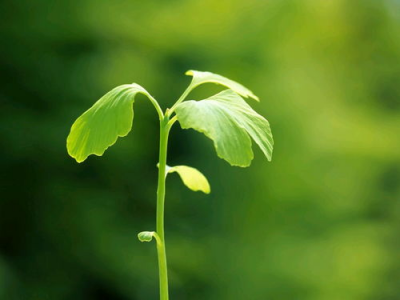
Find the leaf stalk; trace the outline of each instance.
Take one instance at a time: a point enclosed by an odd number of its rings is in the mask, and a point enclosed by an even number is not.
[[[180,97],[175,103],[168,111],[166,115],[171,116],[175,109],[180,103],[184,101],[190,92],[196,87],[193,83],[193,79],[192,82],[190,84],[183,93]]]

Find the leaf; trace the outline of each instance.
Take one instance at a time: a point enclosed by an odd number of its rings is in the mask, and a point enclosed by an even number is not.
[[[190,189],[194,191],[201,191],[207,194],[211,193],[210,192],[210,186],[208,181],[204,175],[201,172],[194,168],[188,166],[180,165],[179,166],[169,167],[167,169],[167,173],[170,173],[177,172],[181,178],[184,184]]]
[[[151,97],[147,91],[136,83],[118,86],[106,94],[99,100],[88,110],[77,119],[72,126],[70,133],[67,139],[67,149],[70,156],[76,159],[77,162],[83,162],[89,155],[94,154],[100,156],[104,153],[106,149],[115,143],[119,137],[126,136],[130,131],[132,127],[133,117],[133,107],[134,99],[137,93],[143,94],[150,98]]]
[[[224,159],[234,166],[246,167],[250,165],[253,155],[250,136],[255,141],[270,162],[272,157],[273,143],[273,139],[269,124],[267,120],[253,110],[240,96],[231,90],[225,90],[215,95],[202,101],[186,101],[180,104],[176,108],[176,116],[183,129],[192,128],[203,133],[209,138],[213,140],[217,154],[220,158]]]
[[[192,85],[195,87],[204,83],[210,82],[222,85],[234,91],[238,94],[246,98],[250,97],[258,101],[259,99],[253,92],[242,85],[234,81],[220,75],[209,72],[204,72],[192,70],[188,70],[185,74],[193,77]]]
[[[156,233],[153,231],[143,231],[138,234],[138,237],[139,241],[144,242],[151,242],[153,237],[157,238],[156,237]]]

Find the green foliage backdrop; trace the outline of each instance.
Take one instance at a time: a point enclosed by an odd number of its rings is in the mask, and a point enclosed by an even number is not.
[[[310,0],[238,0],[110,1],[98,0],[66,1],[3,1],[0,5],[0,138],[1,143],[0,248],[0,300],[156,299],[158,294],[155,245],[137,242],[138,231],[155,229],[155,192],[157,176],[158,123],[156,114],[148,101],[136,101],[133,129],[101,158],[93,157],[79,165],[66,154],[66,139],[72,122],[106,92],[118,85],[134,82],[141,84],[166,107],[174,102],[191,79],[182,74],[189,69],[208,70],[239,81],[256,93],[262,102],[250,104],[270,121],[275,140],[275,153],[270,164],[254,146],[255,158],[250,169],[233,168],[215,156],[212,142],[202,135],[175,127],[171,133],[169,160],[171,165],[181,164],[199,167],[210,181],[212,194],[193,193],[182,186],[177,175],[168,178],[166,212],[166,233],[170,271],[171,299],[332,300],[399,300],[400,157],[400,3],[395,0],[314,1]],[[192,94],[195,99],[222,89],[208,85]]]

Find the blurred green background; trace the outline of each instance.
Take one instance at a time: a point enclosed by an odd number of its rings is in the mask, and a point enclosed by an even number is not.
[[[155,194],[157,174],[158,128],[157,115],[148,101],[139,96],[135,104],[135,118],[132,132],[107,151],[103,158],[91,157],[82,165],[67,156],[65,141],[73,121],[107,91],[120,84],[138,82],[156,97],[164,108],[173,104],[191,80],[182,74],[189,69],[215,72],[243,83],[261,97],[261,103],[249,103],[269,120],[274,133],[275,147],[273,162],[269,164],[257,148],[251,168],[233,168],[216,156],[211,141],[192,130],[181,131],[178,124],[171,132],[169,164],[186,164],[199,168],[210,180],[213,192],[208,196],[187,190],[176,175],[168,178],[166,217],[166,230],[171,299],[330,300],[400,300],[400,2],[396,0],[280,0],[206,0],[140,1],[68,0],[4,1],[0,5],[0,137],[1,141],[0,258],[0,300],[158,299],[158,283],[155,244],[141,244],[136,237],[138,231],[155,229]],[[218,91],[220,87],[209,85],[191,94],[196,100]]]

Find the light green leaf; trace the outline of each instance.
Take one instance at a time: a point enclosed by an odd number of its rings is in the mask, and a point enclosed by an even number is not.
[[[253,92],[242,85],[234,81],[220,75],[209,72],[205,72],[192,70],[190,70],[185,73],[187,75],[193,76],[193,80],[192,83],[193,87],[209,82],[219,84],[229,88],[234,91],[238,94],[246,98],[250,97],[258,101],[259,99]]]
[[[67,139],[67,148],[69,155],[76,159],[77,162],[83,162],[89,155],[94,154],[100,156],[104,153],[106,149],[115,143],[119,137],[126,136],[130,131],[132,127],[133,117],[133,108],[134,98],[138,92],[152,98],[146,90],[137,84],[133,83],[119,86],[115,88],[106,94],[99,100],[88,110],[77,119],[72,126],[70,133]]]
[[[197,101],[186,101],[180,104],[176,108],[176,112],[177,118],[183,129],[192,128],[203,133],[209,138],[213,140],[217,153],[219,157],[228,161],[231,165],[245,167],[249,166],[253,157],[250,137],[255,141],[270,162],[272,157],[273,143],[273,139],[269,124],[267,120],[253,110],[240,96],[231,90],[225,90],[205,100]]]
[[[156,233],[153,231],[143,231],[138,234],[138,237],[139,241],[144,242],[151,242],[153,237],[157,238],[156,237]]]
[[[210,192],[210,187],[209,183],[207,179],[201,172],[194,168],[188,166],[180,165],[179,166],[169,167],[167,169],[167,173],[170,173],[177,172],[181,178],[184,184],[190,189],[194,191],[201,191],[207,194],[211,193]]]

